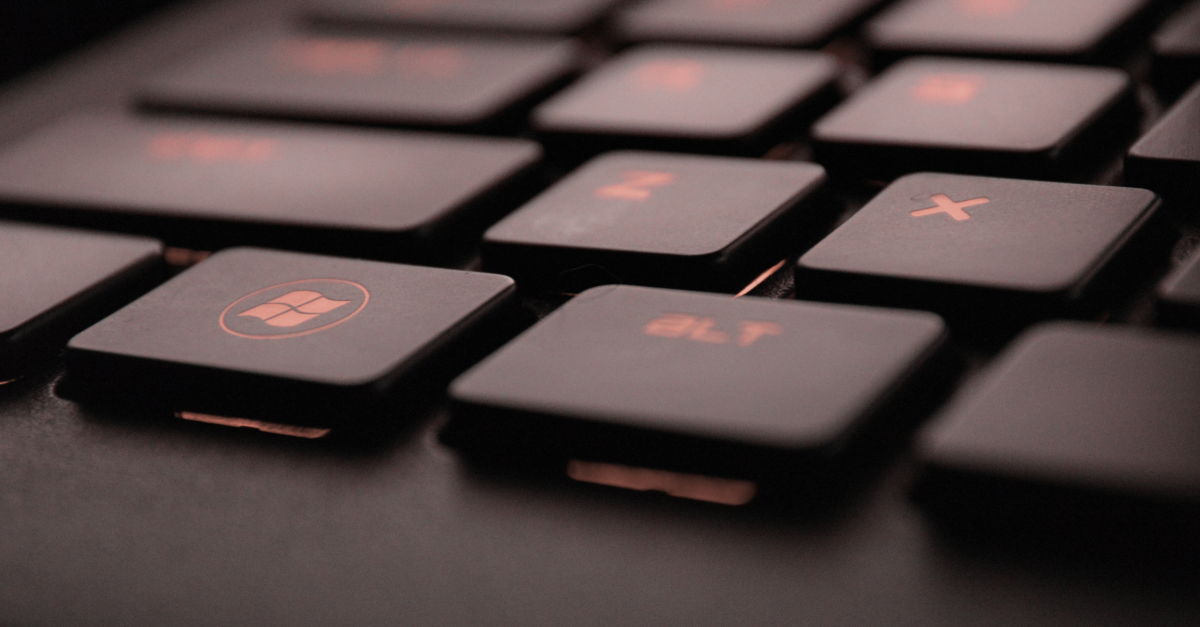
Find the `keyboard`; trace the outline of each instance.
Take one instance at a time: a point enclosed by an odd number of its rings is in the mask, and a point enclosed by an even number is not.
[[[1133,0],[203,0],[176,4],[2,86],[0,113],[0,624],[9,625],[1113,625],[1200,625],[1200,187],[1200,2]]]

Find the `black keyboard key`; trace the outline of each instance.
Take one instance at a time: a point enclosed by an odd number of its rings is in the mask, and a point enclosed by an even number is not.
[[[112,235],[4,222],[0,222],[0,320],[0,382],[29,372],[49,358],[76,332],[149,288],[161,266],[163,248],[160,242],[146,238]]]
[[[1101,283],[1096,275],[1122,251],[1125,258],[1143,249],[1139,232],[1154,233],[1145,227],[1157,213],[1158,196],[1147,190],[926,173],[907,176],[897,180],[846,222],[800,258],[796,278],[798,294],[815,298],[936,310],[961,327],[1004,325],[1062,312],[1081,300],[1091,285]]]
[[[628,283],[657,286],[736,291],[770,265],[788,256],[799,226],[824,214],[814,193],[825,180],[824,169],[814,164],[652,153],[619,152],[597,158],[487,231],[483,247],[485,268],[529,282],[572,292],[601,283]]]
[[[617,0],[326,0],[309,0],[309,14],[318,21],[340,23],[403,27],[551,33],[571,34],[597,23]]]
[[[175,109],[307,119],[446,127],[495,127],[502,121],[513,122],[527,103],[544,94],[573,69],[575,53],[573,43],[557,40],[519,40],[432,36],[377,37],[257,33],[219,48],[153,79],[143,90],[142,99],[151,106]]]
[[[1089,163],[1097,148],[1135,118],[1132,81],[1119,70],[1011,62],[919,58],[898,63],[813,126],[817,160],[834,172],[887,179],[902,173],[926,170],[1034,178],[1054,178]]]
[[[714,49],[663,45],[639,47],[621,54],[533,111],[533,126],[565,150],[588,148],[594,151],[623,147],[745,154],[759,154],[773,145],[803,132],[800,122],[827,107],[835,96],[836,61],[824,53]]]
[[[1194,211],[1196,198],[1200,193],[1200,124],[1200,85],[1197,85],[1175,104],[1158,123],[1130,148],[1125,160],[1125,176],[1129,184],[1149,188],[1163,195],[1167,201],[1186,211]]]
[[[158,235],[172,244],[207,250],[231,244],[255,243],[364,256],[402,259],[436,257],[472,223],[506,207],[504,196],[541,154],[536,144],[520,140],[472,138],[324,128],[294,125],[88,115],[68,118],[0,152],[0,201],[8,205],[5,210],[31,219],[73,222]]]
[[[1125,42],[1124,38],[1140,26],[1139,19],[1152,4],[1151,0],[906,0],[895,5],[867,25],[865,32],[868,43],[886,59],[909,54],[935,54],[985,56],[1063,61],[1095,61]]]
[[[879,417],[880,406],[902,385],[914,382],[946,337],[942,321],[932,314],[750,298],[743,299],[639,287],[604,285],[580,295],[451,384],[453,416],[442,438],[476,455],[535,466],[577,460],[752,480],[813,480],[811,473],[837,463],[856,434],[870,430],[869,420]]]
[[[651,0],[629,8],[617,16],[617,36],[630,41],[669,41],[797,47],[810,47],[820,45],[872,7],[879,4],[879,0]]]
[[[511,279],[495,275],[255,249],[231,249],[216,254],[73,338],[68,345],[68,396],[90,402],[140,405],[148,410],[165,410],[328,428],[378,417],[380,411],[397,418],[427,386],[445,382],[471,348],[480,327],[498,322],[515,289]]]
[[[1151,47],[1154,55],[1152,75],[1155,85],[1169,97],[1173,97],[1184,92],[1200,78],[1200,1],[1193,1],[1164,24],[1151,40]]]
[[[985,535],[1000,529],[1026,541],[1032,533],[1088,539],[1089,553],[1097,552],[1111,541],[1153,544],[1169,531],[1177,532],[1166,544],[1182,539],[1195,544],[1195,529],[1200,520],[1200,362],[1200,337],[1058,322],[1029,332],[1004,354],[983,382],[954,402],[921,437],[917,453],[926,472],[917,492],[932,510],[968,527],[986,525]],[[1107,533],[1106,541],[1093,540],[1091,531]]]
[[[1158,289],[1158,312],[1161,322],[1170,325],[1176,325],[1200,328],[1200,250],[1198,250],[1174,272],[1161,283]]]

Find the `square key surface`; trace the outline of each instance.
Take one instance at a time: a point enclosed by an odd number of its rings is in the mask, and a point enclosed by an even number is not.
[[[816,160],[836,172],[882,178],[920,170],[1045,178],[1058,175],[1075,162],[1087,160],[1082,152],[1118,121],[1108,116],[1119,116],[1130,103],[1132,82],[1124,72],[1110,69],[999,61],[916,58],[896,64],[814,125]]]
[[[631,7],[616,16],[618,36],[630,41],[679,41],[803,47],[821,44],[860,15],[879,3],[879,0],[650,0]]]
[[[87,388],[102,388],[102,394],[134,394],[175,410],[196,411],[255,418],[266,412],[285,424],[316,423],[326,426],[383,394],[408,395],[407,381],[454,351],[447,346],[503,304],[514,290],[512,279],[496,275],[255,249],[228,249],[209,258],[75,337],[68,345],[68,366],[73,377]]]
[[[541,158],[538,146],[528,141],[319,127],[307,125],[114,116],[88,114],[65,119],[0,150],[0,201],[9,205],[5,210],[37,219],[81,221],[161,236],[171,244],[208,249],[239,243],[270,242],[280,246],[322,250],[340,245],[357,256],[398,258],[427,257],[438,253],[433,243],[453,238],[455,225],[478,211],[494,211],[498,197],[485,207],[480,202]]]
[[[1168,324],[1183,325],[1200,328],[1200,249],[1198,249],[1174,272],[1163,280],[1157,291],[1159,312],[1162,321]]]
[[[1200,193],[1200,83],[1187,92],[1149,131],[1130,148],[1125,160],[1125,175],[1129,184],[1147,187],[1163,195],[1169,203],[1185,212],[1200,216],[1196,201]]]
[[[309,13],[318,20],[325,21],[424,28],[467,29],[525,32],[574,33],[597,21],[618,0],[323,0],[309,0]]]
[[[787,137],[770,132],[805,110],[820,105],[832,91],[837,73],[836,59],[825,53],[708,48],[677,45],[648,45],[622,53],[534,110],[532,120],[536,129],[569,143],[588,142],[604,146],[617,140],[640,147],[659,148],[672,145],[697,150],[745,152],[764,148]]]
[[[865,32],[869,44],[887,55],[922,53],[1016,57],[1063,61],[1093,58],[1117,34],[1152,3],[1148,0],[907,0],[894,5],[867,25]]]
[[[451,384],[454,416],[443,437],[449,442],[484,455],[516,452],[530,461],[562,455],[580,459],[740,477],[786,478],[832,460],[888,396],[909,379],[942,343],[946,332],[939,317],[927,313],[748,298],[740,299],[686,292],[626,286],[602,286],[583,293]]]
[[[794,226],[817,212],[815,207],[801,204],[825,181],[824,170],[815,164],[619,151],[596,158],[492,228],[484,236],[484,262],[487,269],[540,283],[571,282],[570,270],[602,268],[607,281],[677,287],[738,288],[772,264],[787,256],[796,236]]]
[[[1015,319],[1052,313],[1080,296],[1093,277],[1150,218],[1160,204],[1156,195],[1148,190],[923,173],[900,178],[799,259],[797,274],[798,293],[824,298],[933,309],[957,320],[1001,316]]]
[[[148,282],[147,274],[161,261],[163,244],[151,239],[45,227],[0,221],[0,313],[0,377],[16,376],[27,370],[28,363],[48,356],[80,328],[121,304],[112,300],[137,295],[129,292],[131,284]]]
[[[925,488],[932,505],[952,516],[998,516],[994,522],[1004,524],[1025,516],[1035,525],[1057,520],[1074,533],[1074,524],[1113,515],[1123,499],[1134,504],[1120,525],[1190,511],[1192,526],[1185,531],[1194,540],[1200,505],[1200,340],[1197,336],[1071,323],[1056,323],[1034,328],[1009,348],[979,386],[951,403],[919,439],[918,455],[927,472]],[[1166,505],[1167,512],[1151,508]]]
[[[525,41],[497,38],[409,35],[390,36],[309,35],[262,32],[246,36],[181,65],[149,82],[143,91],[142,100],[159,107],[298,118],[434,126],[474,126],[490,122],[525,99],[536,94],[572,70],[575,48],[570,42],[550,39]]]

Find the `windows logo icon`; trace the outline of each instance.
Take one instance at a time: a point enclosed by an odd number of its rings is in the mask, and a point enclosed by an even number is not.
[[[370,297],[366,288],[355,282],[336,279],[313,279],[286,283],[259,290],[239,299],[225,309],[220,316],[220,326],[229,334],[248,339],[284,339],[312,334],[346,322],[364,309]]]

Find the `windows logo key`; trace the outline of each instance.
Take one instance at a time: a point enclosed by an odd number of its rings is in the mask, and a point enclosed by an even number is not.
[[[313,279],[286,283],[259,290],[239,299],[223,311],[220,318],[221,327],[227,332],[236,336],[251,339],[281,339],[311,334],[345,322],[363,310],[371,298],[367,289],[356,282],[338,279]]]

